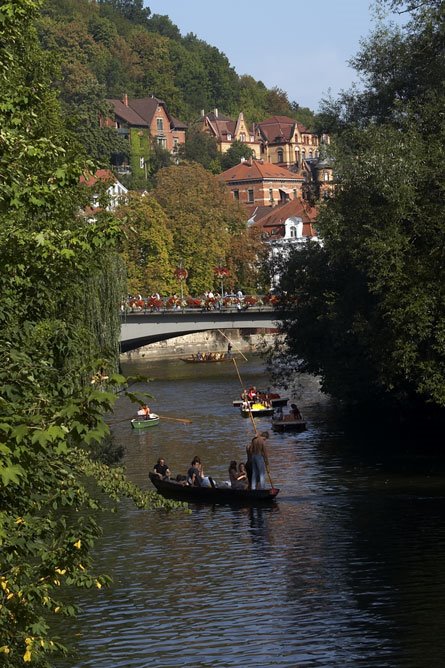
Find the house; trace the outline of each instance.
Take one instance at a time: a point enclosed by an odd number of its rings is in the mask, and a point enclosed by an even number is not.
[[[306,129],[304,125],[292,118],[277,115],[257,123],[258,132],[261,139],[261,156],[265,162],[270,162],[296,171],[301,170],[306,159],[314,159],[320,156],[320,144],[329,143],[329,136],[325,134],[320,136]]]
[[[130,165],[124,156],[115,156],[115,165],[118,172],[125,173],[133,172],[135,174],[147,175],[147,164],[150,154],[152,140],[156,142],[159,146],[175,155],[180,145],[185,143],[186,124],[182,122],[170,114],[164,101],[152,96],[141,98],[130,98],[125,94],[122,99],[107,99],[111,112],[109,117],[101,119],[101,126],[106,127],[113,127],[129,141]]]
[[[276,115],[247,127],[242,111],[236,121],[218,112],[218,108],[207,114],[201,110],[201,129],[215,138],[219,151],[225,154],[235,140],[246,143],[253,152],[253,157],[295,171],[306,170],[305,160],[317,160],[320,155],[320,145],[330,143],[330,137],[326,134],[319,135],[306,129],[303,124],[289,117]]]
[[[226,184],[233,198],[243,204],[259,206],[272,206],[302,196],[303,186],[305,182],[305,176],[301,173],[292,172],[279,166],[268,163],[262,160],[243,159],[240,163],[218,175],[218,179]]]
[[[247,126],[242,112],[238,115],[238,119],[235,121],[219,113],[217,108],[212,111],[206,115],[203,109],[201,112],[201,129],[215,138],[219,150],[222,154],[226,153],[235,141],[246,143],[253,152],[254,158],[260,158],[261,150],[261,146],[260,135],[254,123],[251,127]]]
[[[315,227],[317,216],[317,209],[301,198],[297,198],[286,203],[275,207],[264,215],[264,209],[258,208],[251,210],[249,222],[260,230],[263,241],[270,246],[269,257],[274,268],[271,280],[272,286],[277,286],[279,279],[280,271],[279,267],[280,261],[285,260],[292,248],[311,241],[320,242]]]
[[[104,169],[99,169],[94,174],[86,173],[80,177],[80,183],[84,184],[91,189],[91,206],[83,213],[90,219],[94,217],[94,214],[103,209],[103,199],[106,204],[105,211],[114,211],[122,200],[127,195],[128,191],[116,178],[110,170]]]

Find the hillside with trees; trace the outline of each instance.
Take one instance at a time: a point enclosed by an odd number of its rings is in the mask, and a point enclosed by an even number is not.
[[[78,141],[90,157],[103,165],[109,164],[111,153],[127,150],[125,144],[111,129],[99,128],[98,118],[107,112],[106,98],[121,98],[126,93],[130,97],[142,98],[152,94],[165,101],[170,112],[176,117],[190,124],[200,116],[201,110],[219,109],[221,113],[236,118],[241,110],[249,123],[262,120],[270,115],[281,114],[297,119],[310,129],[314,123],[314,114],[308,109],[299,107],[297,102],[289,100],[286,92],[277,88],[268,89],[263,83],[247,75],[238,75],[223,53],[191,33],[184,36],[168,17],[150,13],[150,8],[144,8],[142,0],[45,0],[39,26],[39,35],[42,46],[60,66],[55,83],[60,93],[63,108]]]

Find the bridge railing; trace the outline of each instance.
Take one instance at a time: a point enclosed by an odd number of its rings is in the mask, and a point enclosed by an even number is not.
[[[273,296],[258,297],[259,296],[248,296],[241,299],[236,298],[206,299],[197,299],[191,298],[185,299],[173,298],[171,297],[165,300],[152,298],[144,299],[131,299],[123,301],[121,305],[121,312],[122,316],[134,314],[169,314],[218,312],[235,313],[249,310],[262,311],[270,311],[274,310],[274,300]]]

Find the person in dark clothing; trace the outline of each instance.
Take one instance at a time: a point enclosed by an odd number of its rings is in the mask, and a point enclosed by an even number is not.
[[[201,461],[199,457],[195,456],[192,461],[189,469],[187,473],[187,480],[190,485],[195,486],[201,486],[203,479],[203,469]]]
[[[164,458],[159,458],[153,469],[154,473],[161,479],[170,478],[171,474],[171,473],[167,464],[166,463]]]

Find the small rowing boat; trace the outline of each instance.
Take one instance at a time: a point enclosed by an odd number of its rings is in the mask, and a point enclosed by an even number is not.
[[[266,405],[262,403],[254,403],[250,404],[250,407],[245,405],[245,402],[240,409],[242,417],[248,417],[251,415],[254,417],[266,416],[273,415],[274,411],[274,408]]]
[[[131,419],[130,422],[133,429],[139,429],[137,430],[146,429],[155,426],[160,423],[160,418],[157,414],[151,413],[146,417],[139,417]]]
[[[304,431],[306,428],[306,421],[302,419],[293,419],[287,416],[282,419],[272,419],[272,429],[277,432],[292,431]]]
[[[161,479],[153,473],[149,471],[149,477],[152,483],[160,494],[166,498],[195,503],[227,504],[240,505],[254,505],[274,502],[280,490],[276,488],[249,490],[238,489],[227,486],[204,487],[192,486],[184,484],[168,479]]]

